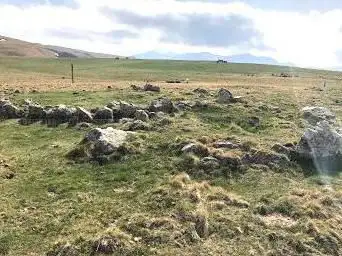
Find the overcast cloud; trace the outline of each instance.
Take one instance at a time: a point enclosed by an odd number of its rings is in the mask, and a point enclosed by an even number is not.
[[[342,50],[342,1],[294,0],[281,0],[277,1],[265,0],[248,0],[234,1],[212,0],[208,1],[166,0],[128,0],[122,1],[98,0],[0,0],[0,34],[25,40],[74,48],[91,51],[127,55],[133,55],[153,50],[157,51],[182,53],[187,52],[201,52],[205,51],[220,55],[227,55],[248,53],[256,55],[271,57],[282,63],[292,63],[298,66],[329,68],[342,66],[342,60],[340,54]]]

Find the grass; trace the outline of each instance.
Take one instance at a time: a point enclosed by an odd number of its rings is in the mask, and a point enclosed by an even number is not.
[[[321,178],[316,174],[307,175],[300,167],[275,170],[254,166],[238,173],[230,172],[226,175],[201,176],[194,173],[189,177],[182,172],[189,172],[192,167],[180,169],[178,164],[182,157],[179,153],[179,143],[191,140],[209,144],[214,141],[227,139],[246,143],[259,150],[267,151],[276,143],[284,143],[298,141],[304,129],[299,114],[300,107],[313,104],[324,105],[336,112],[339,120],[342,116],[337,100],[340,94],[339,73],[334,72],[294,69],[295,74],[300,77],[288,78],[271,77],[271,73],[290,72],[286,67],[229,64],[217,66],[213,63],[197,62],[123,60],[118,62],[111,60],[75,60],[74,64],[81,80],[72,86],[62,77],[69,71],[69,60],[4,58],[0,60],[1,93],[19,105],[28,97],[45,105],[64,104],[91,108],[104,105],[114,100],[122,100],[146,105],[153,99],[164,95],[174,99],[207,101],[211,104],[208,109],[190,111],[170,118],[173,123],[153,130],[138,133],[143,146],[140,153],[104,166],[91,163],[73,163],[64,156],[83,138],[85,132],[62,125],[53,129],[39,124],[21,126],[14,120],[0,122],[0,255],[44,255],[49,251],[57,252],[57,248],[68,243],[82,255],[90,255],[95,243],[99,249],[99,238],[114,237],[120,241],[119,248],[111,255],[229,255],[340,255],[342,237],[340,220],[341,175],[330,176],[331,190],[317,183]],[[227,87],[236,95],[242,95],[247,102],[230,105],[220,105],[215,102],[215,94],[218,87]],[[129,88],[129,82],[143,83],[149,77],[162,87],[161,93],[136,92]],[[163,82],[168,78],[177,79],[190,78],[190,84],[169,85]],[[211,94],[202,98],[191,91],[198,87],[208,88]],[[260,117],[261,125],[257,128],[247,123],[250,117]],[[323,92],[319,90],[322,80],[321,75],[329,82]],[[13,179],[4,179],[2,173],[9,171],[15,174]],[[14,88],[20,88],[20,93],[13,93]],[[278,107],[280,112],[275,111],[273,107]],[[244,74],[255,73],[253,77]],[[33,87],[39,91],[32,92]]]

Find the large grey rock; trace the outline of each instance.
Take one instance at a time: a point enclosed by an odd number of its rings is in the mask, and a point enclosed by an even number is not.
[[[315,125],[320,122],[322,121],[326,121],[331,124],[335,124],[336,122],[336,117],[329,109],[322,107],[306,107],[302,109],[302,117],[311,125]]]
[[[306,129],[299,143],[296,148],[297,153],[302,157],[307,158],[314,160],[322,158],[334,158],[340,156],[342,152],[342,131],[331,126],[328,121],[320,121],[316,126],[312,127]]]
[[[8,100],[0,100],[0,119],[7,119],[16,118],[20,117],[20,111],[18,107],[17,107],[12,103]]]
[[[111,109],[113,113],[113,118],[114,120],[118,120],[122,118],[123,117],[121,111],[120,102],[116,101],[114,101],[110,103],[106,106]]]
[[[47,124],[50,126],[56,126],[63,123],[66,123],[74,119],[77,111],[76,108],[72,107],[70,107],[61,104],[61,105],[56,106],[47,110],[46,111],[46,116]]]
[[[147,122],[149,119],[149,115],[145,112],[147,111],[141,110],[137,110],[135,114],[135,118],[138,120],[140,120],[144,122]]]
[[[34,102],[30,100],[25,100],[24,108],[26,113],[26,118],[32,120],[40,120],[45,118],[46,114],[46,113],[43,106],[42,106],[38,103]]]
[[[122,117],[129,118],[134,118],[135,116],[135,114],[138,109],[139,108],[135,105],[130,103],[124,102],[126,101],[121,101],[120,104],[120,110]]]
[[[90,124],[93,120],[93,117],[91,113],[85,109],[81,107],[76,107],[76,113],[77,121],[80,122],[90,122]]]
[[[218,91],[218,97],[217,102],[220,103],[231,103],[233,99],[233,96],[231,92],[226,89],[222,88]]]
[[[105,129],[97,128],[93,129],[88,133],[86,134],[84,138],[78,146],[72,151],[68,155],[69,157],[76,158],[85,158],[89,159],[98,160],[103,159],[107,157],[112,156],[118,157],[126,153],[125,144],[128,140],[130,133],[125,131],[114,129],[111,127]]]
[[[177,110],[173,103],[169,98],[165,97],[161,98],[159,98],[155,100],[152,101],[149,107],[149,110],[152,112],[157,112],[172,113],[176,111]]]
[[[103,108],[97,110],[94,115],[93,119],[98,123],[108,123],[113,122],[113,110],[107,107],[103,107]]]

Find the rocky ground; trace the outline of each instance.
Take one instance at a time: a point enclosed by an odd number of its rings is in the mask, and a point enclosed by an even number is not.
[[[93,92],[81,89],[68,92],[27,92],[11,90],[4,91],[0,104],[0,186],[2,190],[0,197],[0,255],[224,255],[341,255],[342,242],[341,223],[341,178],[339,173],[341,166],[342,131],[339,125],[341,114],[338,98],[342,95],[336,84],[322,90],[318,87],[297,84],[285,79],[289,87],[261,86],[262,90],[248,85],[212,87],[181,83],[182,90],[152,83],[107,88]]]

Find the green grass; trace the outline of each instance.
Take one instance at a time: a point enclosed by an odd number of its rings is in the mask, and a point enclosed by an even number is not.
[[[303,131],[298,110],[305,104],[310,104],[312,97],[316,97],[327,106],[338,110],[336,99],[340,93],[339,85],[335,84],[322,95],[320,91],[311,91],[307,94],[291,91],[290,84],[288,88],[275,87],[267,92],[256,87],[236,86],[233,92],[245,93],[247,104],[220,105],[215,102],[215,95],[202,98],[211,104],[208,109],[196,110],[170,117],[172,124],[150,131],[138,132],[139,140],[142,144],[141,152],[119,161],[105,165],[90,163],[75,163],[64,157],[83,137],[86,131],[82,131],[62,125],[56,128],[49,128],[39,123],[23,127],[14,120],[0,122],[0,156],[7,166],[0,163],[0,255],[44,255],[53,248],[57,242],[69,243],[80,251],[80,255],[89,255],[94,241],[109,234],[120,239],[122,247],[115,255],[339,255],[341,246],[340,203],[342,178],[339,174],[330,179],[332,191],[316,183],[321,178],[315,174],[308,176],[302,168],[267,169],[256,166],[237,173],[232,172],[227,175],[192,175],[189,182],[179,173],[191,171],[187,169],[180,169],[179,143],[191,140],[211,141],[229,139],[247,143],[259,150],[268,151],[275,142],[284,143],[298,141]],[[285,71],[283,67],[231,64],[218,66],[214,63],[196,62],[124,60],[116,62],[112,60],[75,60],[74,64],[82,76],[91,79],[111,79],[144,80],[149,73],[155,79],[193,77],[201,81],[210,81],[220,72],[226,75],[250,73],[267,74]],[[90,108],[104,105],[114,100],[122,100],[146,105],[154,98],[165,95],[173,99],[196,100],[198,96],[191,93],[191,89],[173,90],[164,88],[160,94],[147,93],[115,88],[110,90],[94,91],[78,91],[78,95],[67,91],[9,94],[11,100],[20,105],[27,97],[46,105],[65,104]],[[41,75],[63,76],[69,67],[69,60],[30,59],[0,58],[0,70],[27,75],[37,72]],[[208,223],[208,236],[200,238],[193,235],[197,230],[195,218],[203,217]],[[295,69],[302,76],[316,76],[326,72]],[[248,117],[257,116],[262,121],[259,128],[252,127],[248,122]],[[13,180],[1,177],[2,171],[11,171],[15,173]],[[259,106],[278,106],[282,112],[276,113]],[[187,214],[193,219],[185,220],[180,217]],[[295,92],[302,96],[299,100],[293,96]],[[241,206],[244,201],[249,202],[247,208]],[[341,112],[337,111],[338,118],[342,117]],[[312,88],[311,84],[302,88]],[[204,180],[210,185],[202,185]],[[339,74],[327,72],[332,76]]]
[[[33,73],[38,73],[44,75],[59,77],[70,77],[70,64],[74,63],[75,77],[83,79],[101,79],[105,80],[116,79],[125,81],[140,80],[153,80],[184,79],[188,78],[195,81],[210,81],[227,78],[231,75],[243,75],[250,74],[263,75],[280,74],[281,72],[290,73],[295,76],[307,77],[316,76],[339,76],[339,72],[293,68],[282,66],[261,65],[251,64],[233,64],[219,65],[214,62],[175,61],[161,60],[124,60],[102,59],[39,59],[29,58],[25,59],[19,58],[0,58],[0,72],[9,72],[25,74]]]

